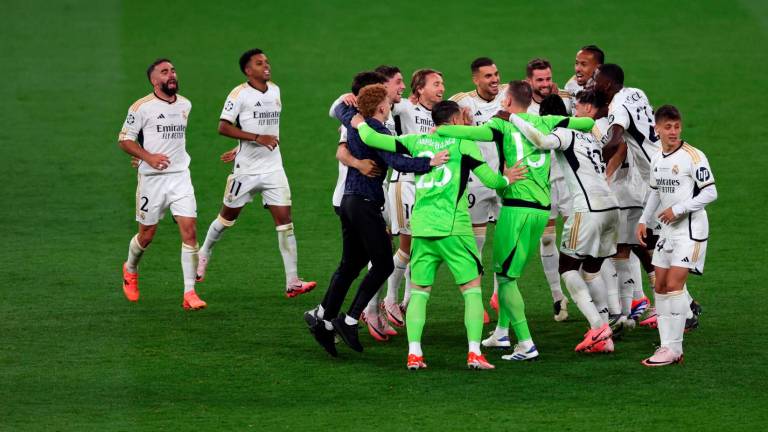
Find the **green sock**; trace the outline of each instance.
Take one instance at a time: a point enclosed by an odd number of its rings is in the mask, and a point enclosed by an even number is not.
[[[426,310],[427,304],[430,294],[427,292],[413,289],[411,292],[411,297],[407,307],[406,318],[406,326],[408,341],[411,342],[421,342],[422,335],[426,317]]]
[[[499,278],[499,295],[500,311],[502,308],[509,311],[510,323],[514,331],[518,341],[530,340],[531,336],[527,321],[525,314],[525,305],[515,279]]]
[[[482,337],[483,325],[484,309],[482,301],[482,295],[480,287],[471,287],[462,292],[465,302],[465,325],[467,333],[468,342],[474,342],[479,343]]]

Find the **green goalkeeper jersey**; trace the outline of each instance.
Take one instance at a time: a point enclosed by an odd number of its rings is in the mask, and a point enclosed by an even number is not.
[[[443,237],[451,235],[473,235],[471,220],[468,208],[466,189],[470,169],[487,187],[500,190],[509,184],[507,178],[496,173],[484,162],[479,148],[474,141],[442,136],[436,134],[420,135],[409,135],[397,137],[377,133],[365,123],[360,123],[359,128],[359,135],[366,145],[387,151],[408,154],[417,157],[432,157],[441,151],[448,150],[450,158],[448,162],[416,177],[416,196],[411,218],[411,228],[413,237]]]
[[[492,141],[496,143],[500,160],[499,169],[503,171],[505,164],[511,166],[522,159],[522,165],[529,167],[525,179],[516,182],[503,189],[501,194],[505,205],[530,207],[548,209],[551,203],[549,178],[550,172],[550,150],[539,150],[520,132],[514,124],[503,118],[496,116],[481,126],[444,125],[439,127],[436,132],[440,135],[462,139],[470,139],[480,141]],[[556,116],[539,116],[521,112],[520,117],[533,125],[543,133],[549,134],[557,125],[589,132],[595,124],[591,118],[579,118]]]

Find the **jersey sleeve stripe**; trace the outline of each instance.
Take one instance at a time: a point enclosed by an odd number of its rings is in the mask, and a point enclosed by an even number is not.
[[[467,97],[468,96],[467,93],[464,92],[460,92],[450,97],[449,100],[452,101],[457,102]]]
[[[232,90],[228,96],[228,99],[235,99],[244,88],[246,87],[247,83],[243,83]]]
[[[699,151],[693,147],[687,144],[683,144],[682,148],[688,153],[694,163],[699,163],[701,160],[701,156],[699,155]]]
[[[129,111],[133,112],[137,112],[140,106],[147,102],[151,101],[155,98],[154,93],[152,93],[138,100],[132,104],[129,110]]]

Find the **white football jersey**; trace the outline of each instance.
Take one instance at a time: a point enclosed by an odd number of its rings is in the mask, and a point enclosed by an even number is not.
[[[561,179],[563,178],[563,174],[560,168],[558,163],[554,163],[550,165],[550,181]],[[540,115],[540,104],[532,100],[527,110],[528,114]],[[569,116],[572,111],[570,109],[570,99],[567,100],[563,99]],[[556,154],[553,149],[551,152],[551,158],[555,158]],[[560,94],[562,99],[563,94]]]
[[[137,169],[140,174],[157,174],[179,172],[184,171],[189,167],[190,157],[186,151],[185,142],[187,122],[192,102],[180,95],[176,95],[176,99],[172,104],[157,97],[152,93],[138,100],[130,107],[122,129],[119,134],[118,140],[128,140],[137,141],[148,153],[160,153],[166,155],[170,161],[170,165],[162,171],[154,169],[147,163],[142,161]]]
[[[474,126],[479,126],[484,124],[488,121],[501,110],[501,103],[505,96],[506,92],[506,85],[499,87],[499,92],[494,99],[488,101],[479,96],[476,90],[474,91],[458,93],[452,96],[449,100],[457,102],[460,107],[469,109],[471,113]],[[484,142],[478,141],[477,143],[481,151],[483,158],[494,171],[499,170],[499,161],[498,150],[494,142]],[[471,181],[477,181],[475,175],[471,172],[470,177]]]
[[[246,82],[234,88],[228,95],[219,119],[233,123],[244,131],[260,135],[271,135],[279,137],[279,127],[281,111],[280,87],[271,82],[267,82],[267,89],[264,93],[256,89]],[[271,151],[267,148],[253,141],[239,140],[240,146],[234,164],[234,174],[260,174],[273,172],[283,169],[280,146]]]
[[[613,174],[609,181],[609,185],[618,201],[620,208],[624,210],[632,208],[637,208],[642,209],[646,196],[647,182],[642,179],[636,169],[633,157],[630,153],[631,149],[628,148],[628,153],[624,162]],[[595,121],[595,125],[592,130],[592,134],[598,142],[602,147],[602,140],[609,128],[609,122],[606,116]]]
[[[347,166],[340,162],[338,162],[338,173],[337,182],[333,193],[332,200],[332,205],[335,207],[339,207],[345,190],[345,184],[348,170]],[[339,143],[347,143],[347,134],[345,126],[340,126],[340,134]]]
[[[678,148],[667,155],[660,151],[653,155],[650,165],[651,175],[649,183],[651,188],[658,192],[660,200],[659,209],[665,209],[696,196],[700,190],[714,184],[715,180],[707,159],[703,152],[686,143],[682,143]],[[708,220],[706,210],[702,209],[687,214],[667,225],[663,226],[661,235],[665,237],[689,238],[696,241],[705,241],[708,237]]]
[[[396,131],[396,135],[421,134],[429,134],[435,126],[431,115],[431,111],[419,103],[414,105],[408,98],[404,98],[398,103],[393,105],[391,113],[394,119]],[[416,179],[413,173],[401,173],[393,169],[391,177],[391,181],[405,181],[412,182]]]
[[[605,162],[602,155],[601,145],[593,135],[565,128],[555,128],[552,132],[560,141],[559,147],[555,149],[557,161],[560,167],[571,194],[574,212],[600,212],[619,208],[618,202],[607,182],[605,175]]]
[[[651,104],[643,91],[638,89],[624,87],[614,96],[609,106],[608,118],[610,127],[615,124],[621,125],[624,129],[623,137],[629,149],[628,155],[631,154],[634,160],[636,168],[644,182],[649,179],[651,158],[659,151],[660,145],[654,129],[655,125],[653,110]]]

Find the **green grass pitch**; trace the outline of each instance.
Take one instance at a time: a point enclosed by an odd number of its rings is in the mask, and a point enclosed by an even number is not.
[[[60,431],[167,430],[586,430],[761,430],[766,421],[765,279],[766,152],[768,8],[760,1],[549,2],[415,2],[396,0],[375,4],[332,1],[231,2],[66,1],[5,1],[0,16],[0,199],[0,430]],[[509,364],[488,353],[499,369],[484,374],[466,371],[462,300],[444,268],[430,303],[424,342],[430,369],[416,374],[405,371],[406,342],[403,335],[384,345],[362,336],[367,349],[361,356],[341,346],[338,360],[324,354],[307,332],[300,315],[319,301],[340,255],[339,223],[329,204],[336,178],[335,123],[326,115],[329,103],[348,87],[355,72],[384,63],[399,65],[407,75],[420,66],[444,71],[448,95],[471,88],[468,64],[483,54],[496,59],[504,81],[523,77],[526,60],[538,55],[552,60],[555,79],[562,86],[571,75],[576,50],[594,42],[626,70],[626,84],[644,89],[655,106],[674,102],[685,115],[685,138],[708,154],[721,196],[710,208],[711,233],[705,275],[690,280],[691,291],[704,307],[701,329],[686,337],[686,365],[648,371],[638,362],[653,350],[657,333],[639,329],[620,342],[614,355],[588,358],[571,352],[585,328],[577,312],[567,323],[555,323],[540,263],[534,259],[520,285],[542,360],[531,364]],[[193,314],[182,311],[178,231],[167,217],[141,266],[142,301],[129,305],[120,289],[120,267],[133,232],[135,175],[115,141],[129,104],[151,91],[143,72],[154,57],[167,56],[175,61],[182,93],[193,102],[187,143],[198,204],[200,241],[219,208],[228,168],[217,157],[234,143],[216,134],[217,117],[227,92],[244,79],[236,66],[239,53],[254,46],[266,50],[283,93],[282,154],[292,189],[301,274],[320,283],[315,292],[289,301],[283,295],[283,270],[271,217],[252,204],[216,249],[207,281],[197,289],[210,308]]]

